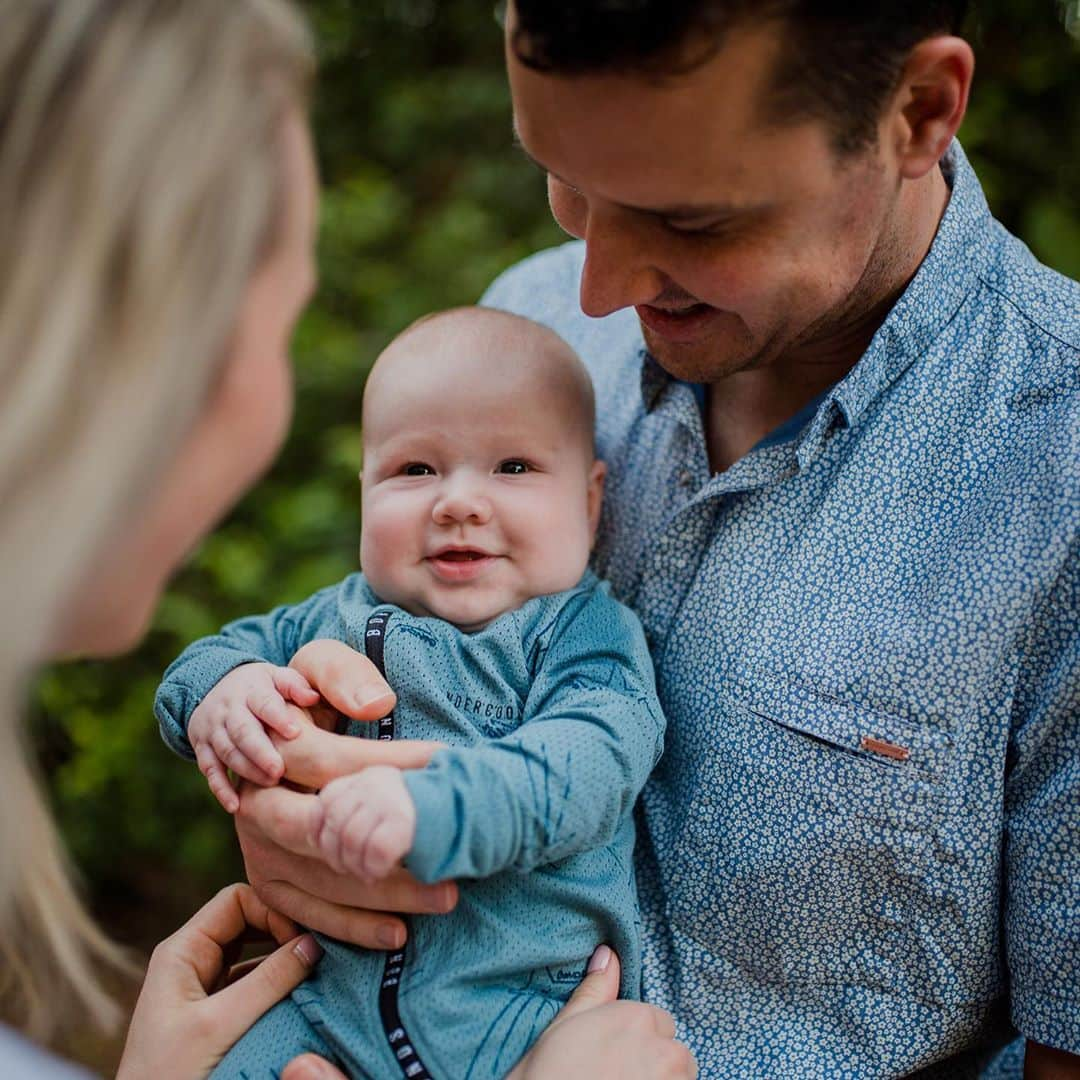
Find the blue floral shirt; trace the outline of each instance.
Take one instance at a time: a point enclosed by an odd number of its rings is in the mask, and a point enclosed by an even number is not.
[[[958,143],[941,164],[953,193],[932,250],[857,365],[814,408],[721,473],[711,475],[695,388],[670,379],[647,355],[632,310],[591,321],[577,307],[583,246],[573,243],[527,260],[495,283],[484,301],[547,322],[580,351],[597,385],[599,450],[611,469],[595,567],[645,622],[668,724],[668,748],[643,797],[637,872],[645,911],[645,995],[672,1012],[705,1077],[852,1077],[1010,1075],[1020,1068],[1023,1036],[1080,1054],[1080,286],[1045,268],[994,219]]]

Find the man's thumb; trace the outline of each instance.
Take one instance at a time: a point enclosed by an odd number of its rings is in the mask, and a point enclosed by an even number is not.
[[[608,945],[601,945],[594,953],[591,959],[585,976],[574,993],[560,1012],[557,1021],[561,1021],[579,1013],[616,1000],[619,992],[621,968],[617,957]]]

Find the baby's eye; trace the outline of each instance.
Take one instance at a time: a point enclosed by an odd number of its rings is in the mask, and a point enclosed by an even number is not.
[[[402,473],[407,476],[419,476],[434,475],[434,470],[428,464],[421,462],[410,462],[403,468]]]
[[[500,463],[497,469],[497,473],[512,475],[519,475],[524,474],[530,471],[530,466],[524,461],[517,459],[511,459]]]

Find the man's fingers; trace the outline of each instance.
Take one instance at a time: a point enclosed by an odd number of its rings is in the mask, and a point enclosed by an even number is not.
[[[341,713],[358,720],[377,720],[392,711],[396,700],[392,690],[368,658],[341,642],[328,639],[321,639],[307,644],[297,652],[290,663],[322,697]]]
[[[293,791],[281,786],[264,788],[244,787],[240,810],[245,819],[256,819],[260,831],[277,846],[298,855],[317,858],[319,851],[316,838],[322,821],[323,809],[317,795]]]
[[[606,945],[601,945],[594,953],[590,961],[589,969],[576,990],[561,1010],[556,1022],[563,1021],[577,1014],[607,1003],[617,1000],[620,986],[620,963],[615,953]]]
[[[322,955],[322,950],[312,935],[305,934],[279,947],[251,971],[206,1001],[204,1005],[213,1010],[217,1023],[227,1017],[236,1030],[245,1030],[273,1005],[280,1000],[308,976]]]
[[[403,769],[424,767],[442,744],[415,740],[384,742],[334,734],[312,725],[305,725],[299,736],[289,741],[275,741],[275,745],[285,762],[285,777],[294,783],[317,789],[324,787],[333,779],[354,773],[372,765],[384,764]]]
[[[313,1054],[306,1054],[290,1062],[281,1073],[281,1080],[348,1080],[345,1074],[324,1059]]]
[[[400,948],[404,944],[407,935],[404,921],[390,914],[331,903],[283,881],[262,883],[259,890],[261,896],[275,908],[287,914],[301,924],[317,930],[327,936],[373,950],[388,950]]]

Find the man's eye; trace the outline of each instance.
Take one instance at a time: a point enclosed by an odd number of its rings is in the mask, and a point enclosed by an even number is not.
[[[434,470],[427,464],[420,462],[411,462],[404,467],[403,474],[407,476],[419,476],[434,475]]]
[[[524,474],[530,471],[530,467],[526,462],[516,459],[511,459],[501,463],[498,467],[497,472],[510,475],[519,475]]]

